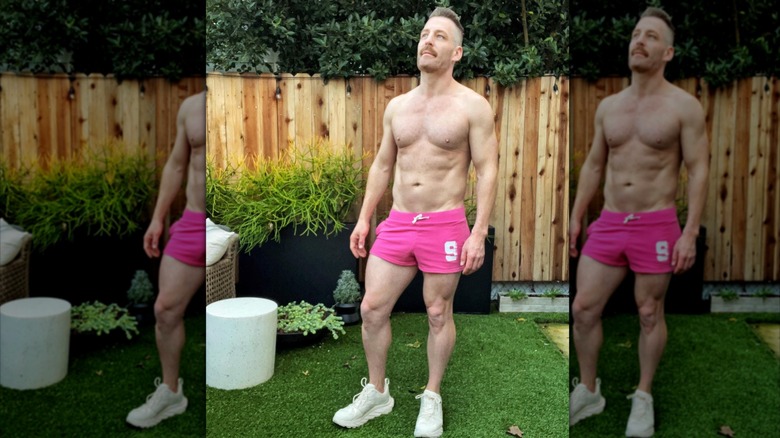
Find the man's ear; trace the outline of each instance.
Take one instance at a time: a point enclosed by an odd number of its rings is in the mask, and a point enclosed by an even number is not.
[[[667,62],[671,61],[674,56],[675,51],[673,46],[669,46],[664,53],[663,59],[666,63]]]
[[[460,61],[463,55],[463,50],[462,46],[457,46],[454,51],[452,59],[454,63]]]

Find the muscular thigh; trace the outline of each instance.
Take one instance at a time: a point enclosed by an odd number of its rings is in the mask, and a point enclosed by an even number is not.
[[[606,304],[613,292],[615,291],[627,274],[628,268],[624,266],[612,266],[599,262],[588,256],[582,255],[578,261],[576,282],[577,286],[577,290],[575,300],[580,308],[603,308]]]
[[[450,308],[452,303],[461,273],[446,274],[424,273],[423,295],[426,307],[430,307],[437,304],[449,304]]]
[[[635,299],[638,307],[641,307],[650,301],[663,303],[668,286],[671,279],[671,274],[636,274],[635,279]]]
[[[159,274],[159,291],[158,301],[161,301],[167,307],[185,309],[191,298],[203,283],[205,279],[205,267],[187,265],[172,257],[167,255],[163,255],[161,262]]]
[[[402,266],[391,263],[374,255],[369,255],[367,263],[365,278],[366,286],[366,293],[363,299],[364,303],[375,309],[381,309],[391,311],[395,303],[414,277],[417,271],[416,266]]]

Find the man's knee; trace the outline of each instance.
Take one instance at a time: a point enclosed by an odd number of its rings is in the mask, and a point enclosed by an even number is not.
[[[428,305],[426,310],[430,327],[434,330],[440,330],[450,322],[453,320],[451,304],[441,300],[429,306]]]
[[[371,327],[372,326],[380,325],[389,319],[389,312],[382,306],[367,295],[362,301],[360,308],[361,316],[364,325]]]
[[[165,298],[160,294],[154,304],[154,313],[158,325],[174,325],[179,321],[183,319],[183,309],[186,309],[186,304],[179,303],[169,299]]]
[[[644,332],[651,332],[657,325],[657,324],[663,320],[663,303],[656,300],[648,300],[638,306],[638,312],[641,326]]]
[[[586,303],[585,300],[576,297],[572,304],[572,310],[575,326],[582,328],[589,328],[597,324],[600,319],[600,310],[594,305]]]

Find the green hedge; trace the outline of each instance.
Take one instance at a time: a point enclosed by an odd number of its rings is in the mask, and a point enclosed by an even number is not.
[[[140,78],[161,75],[172,80],[205,73],[205,1],[169,0],[4,0],[0,13],[0,38],[3,48],[0,52],[0,71],[44,73],[113,73],[119,78]]]
[[[572,74],[592,79],[609,76],[630,76],[627,58],[630,35],[641,12],[649,5],[662,7],[669,13],[676,28],[675,41],[675,56],[666,69],[666,76],[671,80],[689,77],[701,77],[712,86],[722,86],[742,77],[759,76],[777,76],[780,71],[780,16],[776,0],[748,0],[718,1],[700,0],[629,2],[618,0],[572,0],[571,42]]]
[[[245,1],[235,0],[210,0],[207,6],[207,69],[222,71],[257,72],[318,73],[325,77],[346,77],[363,74],[371,75],[380,80],[392,75],[417,74],[415,54],[420,31],[435,4],[413,0],[389,2],[377,0],[325,0],[314,2],[301,2],[270,0]],[[569,45],[568,0],[525,1],[527,11],[523,16],[522,2],[516,0],[454,1],[437,1],[452,7],[460,16],[465,29],[463,60],[456,65],[455,77],[492,76],[500,85],[511,85],[524,77],[548,74],[565,75],[569,73]],[[523,17],[527,24],[529,45],[525,45],[523,34]]]

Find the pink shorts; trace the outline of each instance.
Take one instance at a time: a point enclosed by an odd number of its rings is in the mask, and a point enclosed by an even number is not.
[[[169,232],[170,236],[168,241],[164,249],[164,254],[174,258],[183,263],[193,266],[205,267],[206,240],[206,213],[189,211],[185,209],[181,218],[172,225]]]
[[[454,273],[462,271],[460,263],[462,246],[470,234],[464,207],[448,211],[424,213],[411,213],[391,210],[388,218],[376,227],[376,239],[371,249],[371,254],[391,263],[402,266],[417,266],[421,271],[429,273]]]
[[[599,218],[589,226],[587,240],[581,253],[601,263],[613,266],[627,266],[636,273],[653,274],[671,273],[673,269],[671,264],[674,245],[682,234],[678,221],[675,207],[651,212],[627,213],[619,213],[603,210]]]

